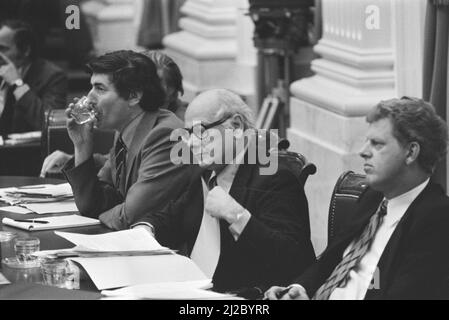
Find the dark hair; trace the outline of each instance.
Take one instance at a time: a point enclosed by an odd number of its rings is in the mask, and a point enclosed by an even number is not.
[[[18,49],[20,53],[25,54],[26,51],[29,50],[28,59],[33,60],[38,57],[38,44],[37,37],[32,28],[29,24],[21,20],[6,20],[0,23],[0,27],[7,27],[14,31],[14,35],[13,40]]]
[[[167,86],[174,89],[176,94],[174,97],[168,97],[172,100],[176,100],[178,97],[178,95],[184,95],[183,83],[182,85],[183,78],[180,70],[177,64],[168,56],[160,51],[153,50],[151,51],[145,51],[141,53],[145,55],[151,59],[155,63],[158,73]]]
[[[109,75],[112,82],[120,97],[125,99],[129,99],[131,93],[142,91],[142,97],[139,104],[142,109],[147,111],[151,111],[156,109],[163,105],[165,97],[164,91],[157,73],[155,65],[149,58],[142,54],[129,50],[121,50],[108,53],[93,59],[87,64],[87,68],[93,73]]]
[[[436,112],[432,104],[421,99],[409,97],[403,97],[400,99],[392,99],[379,102],[367,116],[367,122],[372,123],[385,118],[390,119],[393,126],[393,134],[400,143],[404,145],[411,142],[417,142],[420,146],[420,152],[418,156],[418,162],[422,169],[428,173],[432,173],[438,161],[443,158],[447,151],[448,135],[448,129],[446,124]]]

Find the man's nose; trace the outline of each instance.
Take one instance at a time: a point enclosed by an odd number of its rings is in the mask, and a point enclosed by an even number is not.
[[[89,101],[96,102],[96,98],[94,92],[93,93],[94,89],[93,88],[88,92],[87,97]]]
[[[359,152],[359,155],[363,158],[365,159],[370,157],[371,152],[370,152],[369,148],[369,144],[367,141],[363,146]]]

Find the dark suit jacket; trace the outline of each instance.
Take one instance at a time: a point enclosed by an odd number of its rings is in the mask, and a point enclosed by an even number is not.
[[[169,200],[176,199],[184,191],[190,180],[190,171],[187,165],[174,165],[170,159],[170,153],[172,146],[178,141],[169,141],[172,130],[182,126],[182,122],[172,113],[166,110],[161,109],[153,112],[146,112],[142,119],[136,123],[136,130],[131,145],[128,150],[126,165],[127,170],[126,175],[125,190],[121,193],[116,181],[115,141],[108,160],[97,175],[93,158],[73,168],[73,159],[66,165],[63,171],[72,187],[78,209],[82,215],[98,218],[108,227],[116,230],[125,229],[142,217],[145,213],[159,209],[167,204]]]
[[[3,136],[13,132],[22,132],[42,130],[45,122],[45,112],[51,109],[66,108],[67,82],[66,74],[59,68],[53,64],[42,59],[36,59],[31,65],[23,80],[31,89],[26,93],[16,102],[12,90],[8,90],[5,103],[5,108],[0,120],[0,132]]]
[[[378,266],[380,283],[378,288],[369,289],[364,299],[435,299],[444,294],[442,285],[448,285],[446,281],[449,275],[449,199],[438,185],[430,183],[410,206],[398,224],[381,256]],[[310,267],[296,282],[302,285],[311,298],[330,275],[342,258],[343,253],[347,246],[360,234],[379,205],[384,195],[369,189],[360,198],[356,219],[344,234],[338,236],[333,244],[325,250],[316,264]]]
[[[218,264],[213,277],[214,289],[219,291],[240,289],[246,287],[271,285],[280,283],[287,284],[297,273],[302,271],[315,261],[315,254],[311,243],[307,200],[302,186],[280,158],[278,171],[273,175],[260,175],[259,166],[255,164],[241,164],[231,187],[230,194],[234,199],[250,212],[252,216],[236,242],[228,229],[229,225],[225,220],[220,220],[221,238],[221,250]],[[163,245],[176,249],[186,244],[186,253],[190,255],[197,237],[202,219],[204,203],[200,169],[196,168],[194,179],[186,192],[178,201],[172,202],[163,210],[148,215],[141,221],[149,223],[154,227],[156,239]]]

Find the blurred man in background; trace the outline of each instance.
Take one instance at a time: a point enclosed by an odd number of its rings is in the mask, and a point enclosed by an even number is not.
[[[56,108],[66,108],[67,78],[63,71],[53,64],[39,57],[38,50],[38,42],[34,33],[30,26],[24,22],[17,20],[7,20],[0,24],[0,134],[4,136],[13,133],[42,130],[45,122],[45,111]]]

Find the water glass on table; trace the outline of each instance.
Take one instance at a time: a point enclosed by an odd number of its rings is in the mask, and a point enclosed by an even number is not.
[[[13,241],[16,236],[17,238],[17,233],[13,232],[4,231],[0,231],[0,259],[1,263],[4,263],[4,261],[7,261],[12,258],[15,258],[14,244]]]
[[[80,289],[80,271],[78,267],[72,262],[68,260],[62,259],[46,258],[41,259],[41,270],[44,284],[57,287],[68,289]]]

